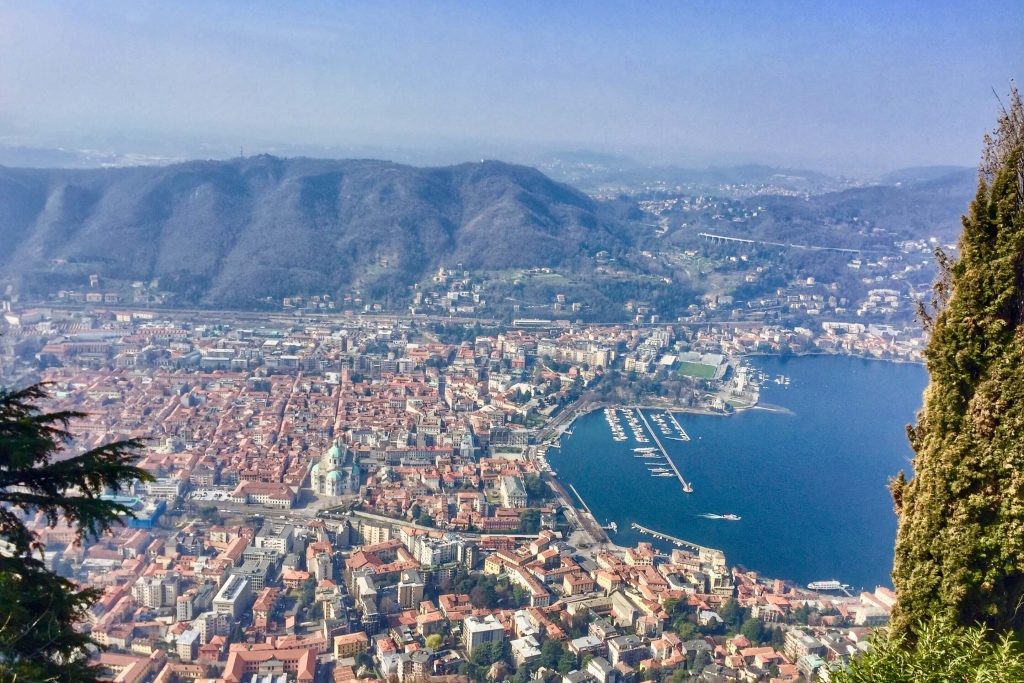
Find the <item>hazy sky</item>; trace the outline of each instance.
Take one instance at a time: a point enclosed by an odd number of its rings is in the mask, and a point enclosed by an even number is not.
[[[0,0],[0,137],[7,142],[59,144],[72,147],[101,139],[124,145],[247,145],[247,151],[270,145],[358,145],[459,150],[469,158],[494,150],[592,149],[682,165],[742,161],[857,169],[940,163],[975,164],[983,131],[994,124],[997,104],[991,88],[1005,96],[1011,78],[1024,79],[1024,1],[981,2],[752,2],[426,2],[61,2]]]

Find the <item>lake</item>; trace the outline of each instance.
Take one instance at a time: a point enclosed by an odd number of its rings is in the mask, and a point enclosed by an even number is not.
[[[692,440],[685,442],[660,438],[694,492],[686,495],[675,477],[651,477],[647,467],[663,461],[634,458],[632,433],[620,415],[628,441],[614,442],[602,410],[580,417],[559,450],[550,450],[549,459],[563,483],[574,485],[602,524],[615,520],[620,530],[611,537],[621,546],[652,539],[629,528],[632,522],[697,543],[722,549],[731,565],[742,565],[765,576],[793,580],[801,584],[834,578],[858,588],[889,585],[896,521],[887,487],[888,479],[902,469],[910,476],[912,454],[904,430],[919,408],[928,376],[923,366],[830,356],[752,358],[752,364],[772,377],[783,375],[791,379],[787,386],[769,382],[762,386],[761,403],[784,407],[788,412],[752,410],[729,416],[674,414]],[[705,518],[700,515],[730,513],[743,517],[738,521]]]

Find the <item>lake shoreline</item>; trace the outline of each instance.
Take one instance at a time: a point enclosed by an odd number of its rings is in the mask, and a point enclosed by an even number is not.
[[[743,566],[799,584],[835,578],[856,586],[888,585],[896,523],[885,483],[911,456],[903,427],[918,409],[926,374],[917,363],[866,364],[854,357],[829,355],[821,361],[761,358],[755,367],[771,376],[784,374],[793,378],[791,386],[765,382],[762,402],[727,421],[706,419],[720,412],[672,409],[692,440],[664,442],[672,458],[695,492],[682,494],[675,479],[651,477],[650,467],[659,464],[635,456],[632,448],[651,444],[613,440],[602,416],[591,414],[606,406],[590,404],[584,414],[574,416],[571,435],[559,440],[548,458],[562,485],[572,484],[602,525],[615,521],[619,531],[609,533],[611,543],[626,548],[644,539],[629,527],[633,523],[724,551],[730,566]],[[734,521],[703,517],[729,513],[742,518]],[[643,405],[644,412],[666,410],[662,405]]]

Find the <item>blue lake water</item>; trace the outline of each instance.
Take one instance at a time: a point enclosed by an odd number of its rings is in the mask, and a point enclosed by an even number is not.
[[[753,410],[726,417],[677,413],[676,417],[692,439],[688,442],[667,440],[657,433],[694,492],[686,495],[675,477],[651,477],[647,466],[659,462],[634,458],[632,433],[620,415],[628,441],[615,442],[601,410],[577,419],[571,437],[564,437],[561,449],[549,451],[549,460],[563,482],[574,485],[602,524],[615,520],[620,530],[612,538],[621,546],[652,539],[629,528],[632,522],[697,543],[722,549],[730,565],[742,565],[769,577],[790,579],[802,584],[834,578],[859,588],[889,585],[896,523],[886,481],[902,469],[910,476],[912,454],[904,430],[919,408],[928,373],[922,366],[826,356],[755,359],[753,364],[771,376],[789,376],[789,386],[766,383],[761,390],[761,403],[785,407],[788,413]],[[699,516],[704,513],[741,515],[741,521],[713,520]]]

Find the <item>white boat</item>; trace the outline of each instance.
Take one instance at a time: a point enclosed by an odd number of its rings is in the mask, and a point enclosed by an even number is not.
[[[834,580],[828,580],[811,582],[807,586],[808,589],[818,591],[838,591],[850,587],[847,585],[833,579]]]

